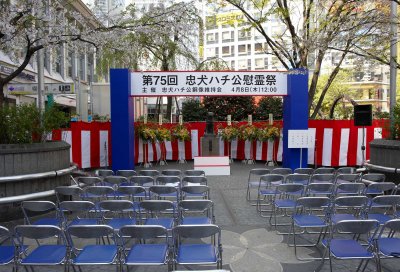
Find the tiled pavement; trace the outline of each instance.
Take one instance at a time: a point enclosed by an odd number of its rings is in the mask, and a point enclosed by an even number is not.
[[[255,207],[250,205],[245,198],[247,178],[250,169],[254,168],[267,167],[262,163],[247,165],[237,161],[231,165],[231,176],[208,176],[208,183],[211,189],[211,198],[215,205],[215,212],[216,222],[222,229],[223,257],[223,269],[235,272],[288,272],[329,271],[329,264],[327,260],[321,267],[320,261],[298,261],[295,257],[293,248],[287,246],[286,241],[287,237],[276,233],[269,225],[267,219],[259,216],[256,212]],[[353,261],[333,261],[334,271],[355,271],[359,262]],[[171,162],[164,166],[153,165],[152,169],[162,170],[167,168],[184,170],[193,168],[193,162],[188,161],[185,165]],[[400,260],[384,261],[385,271],[399,271]],[[102,266],[86,267],[81,270],[98,272],[107,271],[115,271],[115,267]],[[319,256],[321,252],[310,248],[304,248],[299,251],[302,256]],[[131,268],[130,271],[168,271],[162,267],[141,267],[139,268]],[[62,267],[41,267],[34,270],[40,272],[63,271]],[[198,267],[188,266],[179,268],[179,270],[189,270],[214,269],[214,267]],[[376,271],[374,263],[372,261],[365,271]],[[11,271],[11,267],[0,267],[0,271]],[[12,222],[6,225],[13,226],[16,222]],[[141,170],[140,166],[135,170]]]

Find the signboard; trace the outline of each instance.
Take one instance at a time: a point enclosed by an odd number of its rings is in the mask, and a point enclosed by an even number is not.
[[[312,135],[309,130],[288,130],[288,148],[310,148],[314,147],[315,143],[315,135]]]
[[[192,72],[131,72],[131,96],[265,96],[269,95],[278,96],[283,96],[287,95],[287,74],[283,72],[255,71],[248,71],[234,72],[230,71],[218,72],[190,71]]]
[[[7,89],[9,93],[9,94],[16,95],[24,95],[37,94],[38,92],[38,84],[36,83],[12,83],[7,85]],[[44,89],[45,94],[69,94],[74,93],[74,85],[71,83],[45,83],[45,91]]]

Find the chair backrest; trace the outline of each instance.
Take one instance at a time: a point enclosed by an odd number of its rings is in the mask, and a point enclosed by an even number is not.
[[[314,173],[314,169],[312,168],[297,168],[292,172],[295,174],[303,174],[312,175]]]
[[[183,174],[185,176],[205,176],[205,171],[203,170],[185,170]]]
[[[190,194],[204,194],[205,197],[208,198],[210,189],[208,186],[204,185],[187,185],[189,186],[184,186],[181,188],[182,196],[183,198],[185,195],[185,193]]]
[[[296,174],[291,174],[286,176],[285,182],[288,183],[297,183],[301,184],[306,185],[309,183],[310,175],[308,174],[302,174],[294,173]]]
[[[318,194],[326,194],[330,195],[334,190],[334,184],[332,183],[320,182],[322,183],[311,183],[307,185],[306,189],[306,193],[307,195]]]
[[[181,211],[205,211],[209,209],[211,210],[213,207],[213,202],[210,200],[198,199],[200,200],[183,200],[179,202],[178,206]]]
[[[63,232],[60,228],[56,226],[44,225],[17,225],[15,228],[15,233],[18,240],[22,244],[21,242],[23,238],[34,239],[36,240],[45,239],[57,236],[61,238],[63,238]]]
[[[356,173],[356,169],[353,167],[341,167],[337,169],[336,172],[338,174],[352,174]]]
[[[260,179],[260,184],[259,182],[260,186],[262,181],[263,182],[266,183],[266,187],[271,186],[271,184],[279,184],[284,183],[285,179],[285,178],[283,175],[279,174],[266,174],[261,176],[260,175],[259,181]]]
[[[315,169],[313,174],[335,174],[335,168],[327,167],[322,167]]]
[[[173,194],[174,197],[177,198],[179,197],[179,193],[177,188],[173,186],[165,185],[156,185],[149,187],[149,192],[157,195],[160,196],[168,194]],[[171,195],[170,197],[172,197]]]
[[[378,183],[372,183],[368,185],[366,192],[368,194],[381,194],[388,193],[391,191],[392,194],[396,189],[396,187],[395,183],[391,182],[380,182]]]
[[[103,237],[110,236],[114,237],[114,232],[113,228],[107,225],[72,225],[74,226],[69,226],[67,229],[67,233],[69,237],[73,236],[82,239],[90,239],[99,238]],[[72,239],[69,240],[72,241]]]
[[[173,228],[173,233],[174,237],[191,238],[197,239],[209,237],[213,236],[217,234],[220,236],[221,231],[219,227],[216,225],[209,224],[211,225],[180,225]]]
[[[341,173],[336,175],[335,183],[352,182],[359,182],[360,180],[360,175],[358,174],[345,174]]]
[[[339,184],[336,186],[335,195],[346,194],[360,195],[364,193],[366,187],[364,183],[356,182],[354,183],[345,183]]]
[[[98,177],[78,177],[77,179],[79,187],[86,186],[95,186],[97,184],[101,184],[102,182],[102,180]]]
[[[207,185],[207,178],[204,176],[185,176],[184,178],[183,176],[182,183],[183,185],[192,184],[198,184]]]
[[[84,198],[110,198],[114,197],[115,190],[112,187],[108,186],[89,186],[84,188]]]
[[[298,195],[303,193],[304,189],[304,185],[300,184],[289,184],[285,183],[287,184],[281,184],[276,187],[276,190],[277,194],[292,195]]]
[[[400,195],[380,195],[371,199],[370,203],[370,207],[372,207],[374,203],[375,204],[380,205],[377,207],[381,207],[383,206],[388,207],[392,207],[395,209],[398,207],[396,206],[400,206]]]
[[[157,170],[152,170],[149,169],[145,170],[141,170],[139,171],[139,175],[143,176],[156,177],[160,175],[159,171]]]
[[[54,211],[56,210],[56,206],[53,202],[49,201],[23,201],[21,205],[22,208],[24,213],[28,211],[35,212],[47,212]]]
[[[164,169],[166,170],[162,170],[161,175],[168,176],[181,176],[182,173],[181,170],[175,169]]]
[[[134,170],[117,170],[116,174],[117,176],[121,176],[125,177],[129,179],[130,177],[138,175],[136,174],[138,173]]]
[[[368,202],[368,197],[364,196],[344,196],[340,197],[337,197],[334,201],[334,206],[338,207],[347,208],[365,208]]]
[[[93,202],[87,201],[64,201],[60,203],[60,209],[63,210],[73,212],[87,212],[93,209],[95,209],[95,205]]]
[[[98,203],[99,208],[103,211],[120,212],[134,212],[135,210],[133,202],[132,202],[128,200],[105,200]]]
[[[256,180],[258,181],[259,176],[260,176],[272,173],[271,172],[271,170],[266,168],[253,168],[255,169],[251,169],[249,172],[248,180]]]
[[[290,168],[276,168],[272,169],[270,173],[273,174],[277,174],[281,175],[286,176],[293,173],[292,169]]]
[[[181,181],[179,176],[158,176],[156,179],[156,183],[157,185],[161,185],[172,184],[178,186],[180,184],[180,180]]]
[[[335,224],[333,228],[333,232],[337,231],[338,232],[345,233],[362,234],[368,234],[379,227],[379,223],[377,220],[369,219],[360,219],[358,220],[343,220],[339,221]]]
[[[119,188],[118,186],[117,192],[128,195],[133,200],[136,196],[140,195],[140,196],[145,198],[147,197],[147,193],[145,188],[141,186],[120,186]]]
[[[322,174],[322,173],[320,174],[315,174],[311,176],[309,184],[310,183],[318,183],[325,182],[334,183],[335,179],[335,175],[331,173],[326,173]]]
[[[385,234],[389,236],[393,236],[395,233],[400,231],[400,219],[392,219],[386,222],[385,223],[381,229],[380,234],[379,232],[379,237],[383,236]]]
[[[175,210],[174,209],[174,205],[172,201],[166,200],[146,200],[139,202],[139,207],[145,211],[152,212],[158,212],[165,211],[171,209]]]
[[[114,175],[114,172],[112,170],[108,169],[99,169],[95,171],[95,175],[99,177],[103,177],[101,178]]]
[[[82,188],[74,186],[59,186],[55,188],[55,192],[57,200],[58,204],[59,203],[64,200],[62,197],[76,197],[81,198],[84,192],[83,192]]]
[[[297,207],[302,207],[306,209],[325,208],[329,206],[330,202],[330,198],[328,197],[301,197],[296,200]]]
[[[126,184],[128,183],[128,179],[126,177],[120,176],[108,176],[103,179],[104,184],[105,183],[107,183],[115,186],[119,186],[121,184]]]
[[[156,238],[162,236],[168,237],[167,233],[167,229],[165,227],[157,225],[129,225],[121,227],[119,231],[120,237],[127,237],[139,239],[147,239]]]
[[[370,173],[362,175],[362,181],[367,183],[380,182],[384,182],[386,178],[385,174],[379,173]]]
[[[2,226],[0,226],[0,241],[2,242],[8,240],[6,239],[11,239],[12,235],[10,231],[6,227]]]
[[[131,184],[135,184],[141,186],[150,186],[155,184],[155,181],[153,177],[148,176],[144,176],[138,175],[140,176],[132,176],[129,181],[130,181]]]

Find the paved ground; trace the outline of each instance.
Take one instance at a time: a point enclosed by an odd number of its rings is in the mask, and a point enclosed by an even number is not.
[[[263,164],[247,165],[237,161],[231,165],[231,176],[208,176],[208,183],[211,189],[211,198],[215,204],[215,210],[216,222],[222,229],[223,257],[223,268],[230,271],[237,272],[282,272],[329,271],[329,261],[325,262],[321,267],[321,261],[298,261],[295,257],[293,248],[287,246],[287,237],[276,233],[269,225],[267,219],[259,216],[256,212],[256,208],[246,201],[245,197],[248,173],[251,168],[267,167]],[[334,271],[355,271],[359,262],[349,261],[333,261]],[[154,165],[151,169],[193,169],[193,161],[185,164],[179,164],[172,162],[165,166]],[[305,257],[320,256],[320,249],[304,248],[298,252]],[[398,260],[384,261],[386,271],[399,271],[399,265]],[[114,271],[114,267],[85,267],[84,271]],[[166,271],[166,268],[154,267],[152,268],[136,268],[129,271]],[[212,267],[188,267],[179,267],[179,270],[215,269]],[[42,267],[34,271],[62,271],[62,268],[55,268]],[[372,261],[365,271],[376,271],[375,265]],[[0,267],[0,271],[11,271],[11,267]],[[138,166],[136,170],[143,169]],[[12,221],[11,225],[16,224]]]

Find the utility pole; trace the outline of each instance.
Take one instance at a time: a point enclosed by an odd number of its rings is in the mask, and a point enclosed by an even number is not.
[[[390,18],[391,22],[390,31],[391,36],[390,47],[390,125],[391,133],[393,134],[394,120],[394,108],[396,104],[396,98],[397,64],[397,4],[395,1],[391,1]],[[394,138],[394,135],[390,136]]]

